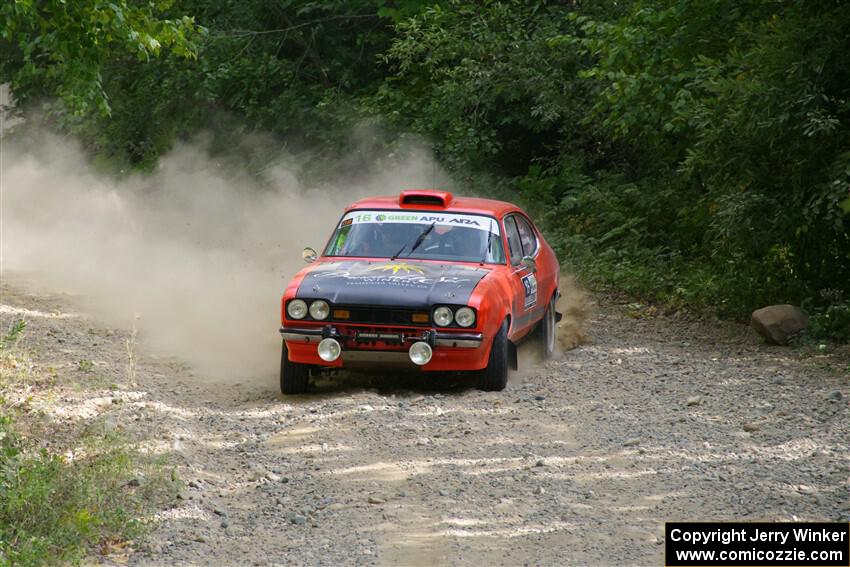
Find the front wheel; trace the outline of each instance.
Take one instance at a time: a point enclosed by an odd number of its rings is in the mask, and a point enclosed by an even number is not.
[[[493,340],[487,367],[479,371],[478,382],[478,389],[486,391],[501,391],[506,387],[508,374],[508,358],[509,348],[507,334],[509,321],[505,320]]]
[[[282,347],[280,377],[280,389],[283,394],[299,394],[306,391],[309,377],[310,366],[289,361],[288,356],[288,351],[284,340]]]

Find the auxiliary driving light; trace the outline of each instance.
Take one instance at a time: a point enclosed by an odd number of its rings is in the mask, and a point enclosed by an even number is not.
[[[332,338],[326,338],[319,342],[317,349],[318,354],[321,359],[327,362],[332,362],[339,358],[341,354],[341,347],[338,341]]]
[[[413,343],[409,350],[409,357],[412,362],[417,365],[422,366],[428,363],[431,359],[433,354],[432,349],[428,343],[421,341]]]

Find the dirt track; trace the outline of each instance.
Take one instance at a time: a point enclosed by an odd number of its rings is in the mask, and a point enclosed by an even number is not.
[[[21,315],[30,323],[21,345],[35,352],[35,363],[54,367],[60,378],[59,395],[36,396],[32,404],[46,411],[61,429],[87,418],[126,432],[143,446],[169,455],[188,484],[174,508],[161,512],[159,528],[129,558],[130,565],[663,565],[663,522],[669,520],[850,520],[850,369],[846,349],[837,354],[805,354],[800,350],[762,346],[746,327],[713,322],[627,317],[624,306],[603,302],[589,325],[589,343],[554,361],[514,376],[503,393],[482,393],[455,381],[434,382],[418,376],[347,376],[319,383],[314,393],[282,400],[274,375],[239,384],[212,382],[178,361],[161,358],[139,343],[135,386],[127,382],[126,332],[105,329],[86,317],[56,317],[74,308],[60,298],[36,296],[9,287],[3,289],[0,329]],[[82,372],[79,360],[93,360],[93,371]]]

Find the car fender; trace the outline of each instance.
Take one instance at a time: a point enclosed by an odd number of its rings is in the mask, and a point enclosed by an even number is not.
[[[286,314],[285,310],[287,301],[295,297],[301,283],[304,278],[316,265],[312,265],[303,268],[290,280],[281,298],[281,325],[285,325]]]
[[[477,310],[478,316],[477,329],[484,334],[490,345],[502,322],[511,315],[512,289],[510,283],[508,270],[498,267],[484,277],[474,290],[469,299],[469,305]],[[511,339],[511,328],[509,328],[509,339]]]

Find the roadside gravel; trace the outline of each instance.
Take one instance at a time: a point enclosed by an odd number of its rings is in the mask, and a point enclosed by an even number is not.
[[[22,315],[29,323],[22,345],[33,352],[35,363],[54,368],[61,380],[49,396],[36,393],[30,405],[48,415],[58,429],[96,425],[123,431],[146,449],[166,454],[187,484],[173,507],[160,513],[155,531],[129,558],[130,565],[663,565],[663,522],[677,520],[850,520],[850,359],[846,347],[831,347],[827,353],[761,345],[747,327],[701,319],[628,317],[624,306],[604,297],[587,327],[588,342],[557,360],[520,371],[501,394],[477,392],[468,381],[405,375],[347,375],[321,380],[309,395],[281,398],[274,375],[240,383],[210,380],[179,361],[158,357],[139,343],[133,385],[127,374],[127,332],[103,328],[86,317],[69,316],[70,299],[31,294],[5,286],[0,303],[0,329]]]

